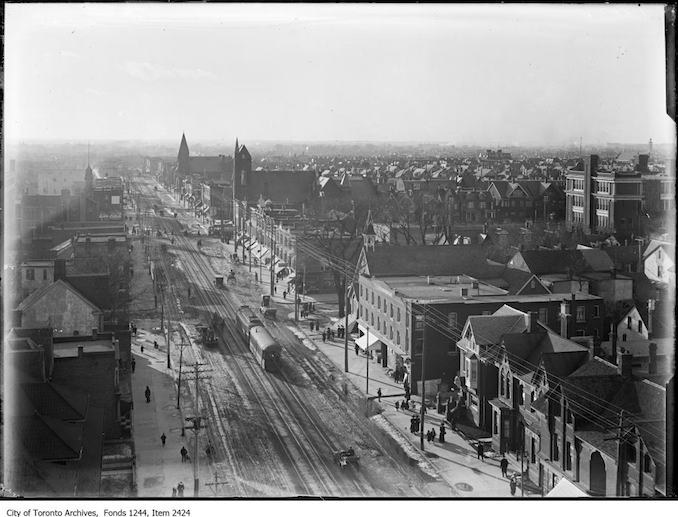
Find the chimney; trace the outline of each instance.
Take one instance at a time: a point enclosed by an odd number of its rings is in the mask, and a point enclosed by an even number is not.
[[[617,338],[618,340],[616,326],[613,322],[610,326],[610,332],[611,350],[611,354],[614,361],[616,361],[617,355]]]
[[[621,346],[617,354],[617,365],[618,373],[624,377],[631,377],[633,355]]]
[[[22,311],[18,310],[14,310],[13,312],[12,310],[12,326],[14,327],[21,328],[22,324]]]
[[[648,373],[652,375],[657,373],[657,344],[654,342],[649,342],[649,358]]]
[[[568,339],[568,319],[570,316],[570,302],[567,300],[563,300],[561,303],[561,322],[560,333],[561,337]]]
[[[529,333],[534,333],[539,331],[538,313],[536,312],[529,312],[528,315],[528,329]]]
[[[66,264],[64,259],[54,259],[54,280],[55,282],[60,279],[64,280],[66,277]]]
[[[640,154],[638,157],[638,169],[641,173],[648,172],[649,170],[648,163],[649,165],[649,155],[647,154]]]
[[[82,358],[84,354],[84,346],[78,346],[78,358]]]

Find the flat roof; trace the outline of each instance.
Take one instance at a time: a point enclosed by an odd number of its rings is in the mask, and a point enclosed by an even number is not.
[[[113,343],[110,338],[109,339],[95,340],[89,340],[75,341],[60,343],[54,343],[54,358],[61,358],[78,357],[78,347],[82,346],[85,353],[100,352],[114,352],[115,350]]]

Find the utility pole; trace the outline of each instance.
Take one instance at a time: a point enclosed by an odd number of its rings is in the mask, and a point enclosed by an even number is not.
[[[214,482],[210,483],[205,483],[206,486],[209,486],[212,490],[214,494],[214,496],[218,496],[219,494],[219,487],[223,485],[229,485],[229,482],[225,481],[221,482],[219,482],[218,472],[215,468],[214,477]]]
[[[349,372],[348,359],[348,305],[349,301],[348,286],[348,277],[349,276],[345,275],[345,305],[344,310],[345,314],[344,337],[344,362],[345,372]]]
[[[199,455],[198,446],[200,429],[204,428],[203,421],[207,418],[200,416],[200,391],[199,380],[206,378],[203,374],[208,371],[199,369],[205,364],[197,362],[190,366],[194,367],[193,378],[188,380],[195,380],[195,400],[194,404],[195,408],[195,412],[194,416],[185,418],[185,421],[192,422],[192,426],[188,428],[194,431],[194,435],[193,454],[194,458],[193,462],[194,484],[194,497],[199,497]]]
[[[251,247],[252,249],[251,234],[251,219],[248,219],[248,231],[249,241],[248,246],[249,250],[249,273],[251,273],[252,269],[252,254]]]
[[[270,247],[271,251],[270,272],[270,296],[273,297],[274,293],[274,286],[275,282],[274,276],[275,240],[274,227],[274,223],[272,219],[271,221]]]
[[[366,356],[366,395],[368,394],[369,390],[369,327],[367,327],[366,338],[366,346],[365,350]]]
[[[424,450],[424,430],[425,408],[425,358],[426,314],[426,305],[424,305],[423,318],[423,327],[421,359],[422,362],[421,367],[421,382],[422,386],[420,415],[421,425],[421,434],[420,438],[421,450]]]
[[[628,496],[626,488],[626,480],[628,476],[627,463],[627,445],[635,443],[636,436],[635,425],[631,422],[625,423],[624,410],[619,411],[619,423],[616,436],[604,439],[604,441],[617,441],[617,455],[616,488],[616,497]],[[630,434],[634,435],[631,437],[627,436]]]

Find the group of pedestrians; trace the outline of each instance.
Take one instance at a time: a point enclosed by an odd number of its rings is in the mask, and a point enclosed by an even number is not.
[[[335,336],[335,331],[328,327],[325,331],[324,329],[322,333],[322,338],[323,342],[329,341],[330,339],[334,340]]]
[[[183,482],[179,482],[177,486],[178,487],[173,487],[172,492],[172,497],[176,497],[183,498],[184,496],[184,490],[185,488]]]

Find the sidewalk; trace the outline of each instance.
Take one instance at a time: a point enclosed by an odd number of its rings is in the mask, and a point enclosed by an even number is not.
[[[502,477],[499,462],[501,457],[481,459],[477,458],[477,440],[468,441],[445,422],[446,433],[444,445],[438,441],[440,426],[444,421],[444,417],[431,408],[427,409],[424,421],[424,433],[434,427],[437,439],[433,442],[424,441],[425,451],[420,451],[420,434],[410,434],[410,419],[415,413],[411,411],[395,410],[395,403],[404,401],[404,387],[387,374],[387,370],[374,359],[368,360],[363,352],[355,353],[354,340],[358,335],[349,335],[348,346],[348,373],[344,374],[362,393],[371,398],[376,398],[378,388],[382,393],[380,405],[383,411],[380,415],[407,441],[413,446],[425,461],[432,465],[438,475],[457,491],[460,497],[510,497],[509,479]],[[323,343],[321,334],[327,327],[334,328],[344,320],[335,317],[336,307],[317,301],[316,312],[310,317],[320,324],[320,330],[310,330],[310,319],[299,319],[298,327],[314,344],[329,359],[343,372],[345,364],[344,340],[335,337]],[[520,472],[520,463],[515,460],[515,456],[506,455],[509,462],[508,476]],[[416,404],[416,414],[419,416],[420,400],[417,396],[411,398]],[[525,496],[541,495],[529,489],[526,481]],[[515,496],[520,498],[520,485]],[[290,313],[290,320],[294,320],[294,313]],[[367,376],[369,363],[369,381]]]
[[[452,487],[458,497],[511,497],[508,478],[503,478],[499,465],[500,457],[495,458],[485,457],[484,461],[477,457],[477,439],[468,440],[461,434],[454,431],[445,422],[446,434],[444,445],[437,440],[443,417],[432,409],[428,410],[425,417],[424,433],[434,427],[436,432],[436,442],[424,442],[425,451],[420,451],[420,435],[409,433],[410,419],[414,412],[395,410],[395,403],[404,400],[404,386],[395,382],[375,359],[368,360],[363,352],[355,353],[354,340],[358,335],[349,335],[348,346],[348,372],[344,374],[359,391],[370,398],[377,398],[377,390],[381,388],[382,398],[379,404],[383,413],[374,417],[379,425],[399,442],[408,444],[408,454],[420,455],[420,464],[431,467],[433,471]],[[344,323],[344,318],[336,318],[337,310],[336,294],[316,296],[301,296],[303,302],[315,302],[315,311],[304,319],[299,312],[297,326],[300,331],[300,337],[304,336],[340,370],[344,372],[345,353],[344,340],[336,337],[323,343],[321,333],[329,327],[336,331],[337,326]],[[295,321],[294,304],[294,293],[287,294],[286,299],[281,295],[287,286],[287,278],[277,281],[277,291],[271,299],[273,306],[278,308],[279,320],[286,317],[292,325]],[[269,266],[262,266],[263,274],[258,279],[258,289],[263,294],[270,294]],[[513,456],[507,455],[509,462],[508,474],[520,473],[520,464]],[[529,490],[526,482],[525,496],[540,496],[535,491]],[[234,244],[232,240],[228,245],[221,243],[230,253],[234,253]],[[413,397],[419,415],[420,398]],[[259,266],[253,263],[251,275],[259,271]],[[317,323],[316,330],[310,331],[310,321]],[[239,265],[248,269],[249,263],[245,262]],[[518,486],[515,496],[520,497],[521,492]],[[238,255],[242,256],[242,249],[238,245]],[[143,398],[143,386],[138,396]],[[171,492],[172,482],[168,482]]]
[[[176,407],[176,387],[172,371],[167,369],[167,357],[163,337],[158,333],[140,327],[133,339],[132,349],[136,364],[135,371],[132,375],[133,413],[133,433],[136,457],[137,496],[171,498],[173,488],[183,481],[185,488],[184,497],[193,497],[193,462],[182,463],[180,452],[182,445],[189,451],[189,455],[193,455],[193,431],[187,430],[182,438],[182,414]],[[200,457],[199,474],[201,482],[201,495],[205,494],[204,482],[210,479],[212,474],[203,457]],[[146,385],[151,388],[151,402],[146,404],[144,392]],[[160,436],[164,433],[167,437],[165,448],[161,444]],[[156,351],[153,346],[154,339],[158,341],[160,349]],[[141,354],[141,345],[145,348]]]

